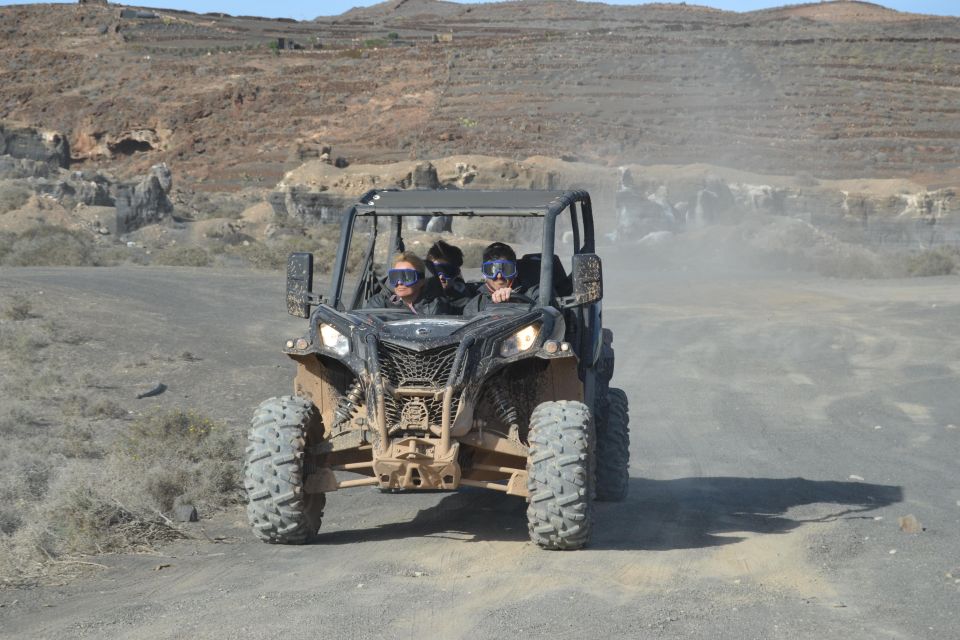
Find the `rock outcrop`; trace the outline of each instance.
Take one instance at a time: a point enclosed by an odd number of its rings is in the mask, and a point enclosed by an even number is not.
[[[0,124],[0,155],[8,155],[13,158],[31,160],[41,162],[53,167],[69,168],[70,162],[70,147],[66,136],[59,132],[51,131],[41,131],[36,129],[24,127],[10,127],[6,125]]]
[[[134,185],[120,185],[117,190],[116,203],[116,217],[115,228],[110,230],[115,233],[127,233],[145,225],[162,221],[172,214],[174,207],[168,196],[172,183],[171,171],[166,164],[153,165],[147,176]]]

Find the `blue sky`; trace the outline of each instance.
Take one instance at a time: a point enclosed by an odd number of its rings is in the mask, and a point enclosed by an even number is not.
[[[310,19],[322,15],[337,15],[355,6],[367,6],[375,4],[377,0],[324,0],[317,2],[308,2],[292,0],[276,0],[266,3],[249,0],[230,2],[219,0],[132,0],[131,4],[193,11],[198,13],[211,12],[221,12],[237,15],[254,15],[266,17],[286,17],[302,20]],[[877,4],[904,11],[943,15],[960,16],[960,0],[873,0]],[[687,4],[696,4],[737,11],[745,11],[799,3],[804,0],[690,0]],[[645,4],[634,0],[605,0],[609,4]],[[0,5],[23,4],[23,0],[0,0]]]

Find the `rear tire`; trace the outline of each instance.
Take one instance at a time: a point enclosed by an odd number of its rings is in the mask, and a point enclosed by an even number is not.
[[[589,434],[591,425],[590,411],[583,403],[572,401],[557,401],[538,404],[531,417],[528,440],[530,447],[527,464],[529,493],[527,513],[529,533],[532,541],[545,549],[554,550],[569,550],[582,548],[589,541],[592,521],[589,474],[590,462]]]
[[[285,396],[264,401],[256,411],[249,431],[244,470],[244,482],[247,494],[247,517],[256,537],[268,543],[287,544],[305,544],[314,538],[320,526],[326,499],[323,493],[305,494],[303,462],[309,436],[319,423],[319,414],[311,401],[298,397]]]
[[[609,388],[607,399],[597,427],[596,468],[596,499],[600,501],[610,501],[619,502],[626,498],[629,487],[629,427],[628,400],[624,391],[616,388]]]

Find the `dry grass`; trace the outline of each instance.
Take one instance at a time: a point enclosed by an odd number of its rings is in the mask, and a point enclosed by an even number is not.
[[[0,578],[13,582],[43,575],[52,563],[86,554],[147,549],[156,544],[186,535],[168,516],[177,502],[193,504],[203,513],[240,500],[240,441],[223,426],[192,411],[174,410],[147,415],[131,423],[120,438],[110,443],[90,447],[81,430],[79,439],[67,437],[72,430],[44,428],[42,424],[26,424],[21,415],[11,415],[0,421],[0,430],[20,434],[19,444],[0,453]]]
[[[0,450],[0,584],[30,581],[77,565],[84,554],[143,549],[185,534],[168,518],[177,501],[195,505],[202,515],[240,499],[241,441],[222,424],[189,410],[171,409],[133,417],[110,382],[68,366],[97,348],[95,338],[71,328],[78,323],[68,321],[53,299],[38,298],[25,305],[17,292],[0,290],[0,309],[6,310],[0,324],[0,436],[5,444]],[[184,352],[177,361],[196,358]]]

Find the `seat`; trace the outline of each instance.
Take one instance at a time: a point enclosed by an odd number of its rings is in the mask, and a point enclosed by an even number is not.
[[[518,280],[524,287],[529,288],[540,284],[542,253],[530,253],[522,256],[517,262]],[[560,258],[554,253],[553,258],[553,294],[562,297],[572,295],[572,282],[565,270]]]

